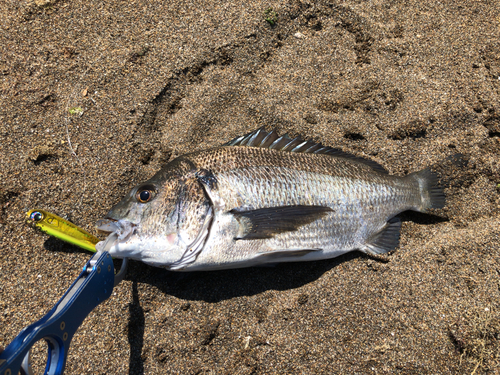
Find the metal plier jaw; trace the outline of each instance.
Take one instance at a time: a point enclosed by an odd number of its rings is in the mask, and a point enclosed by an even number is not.
[[[96,306],[109,298],[115,285],[122,281],[125,275],[128,259],[124,259],[120,270],[115,276],[113,261],[108,252],[96,253],[90,260],[89,260],[78,277],[59,301],[43,318],[27,327],[10,343],[0,355],[0,375],[16,375],[20,372],[27,374],[33,374],[29,361],[29,351],[34,344],[41,339],[45,339],[48,345],[48,354],[45,375],[63,374],[70,344],[74,334],[83,321]]]

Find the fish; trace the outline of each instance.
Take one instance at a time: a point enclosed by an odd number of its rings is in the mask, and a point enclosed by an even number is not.
[[[217,147],[182,155],[169,162],[147,181],[136,186],[97,223],[97,230],[104,234],[115,233],[116,240],[107,249],[113,257],[135,259],[150,265],[176,271],[199,271],[238,268],[286,262],[309,261],[332,258],[356,250],[375,257],[393,250],[399,245],[401,221],[397,214],[409,210],[425,212],[445,206],[444,190],[438,184],[438,176],[428,168],[402,177],[389,174],[379,163],[299,137],[294,138],[261,128]],[[98,251],[103,247],[102,241],[95,246]]]
[[[90,233],[70,222],[54,214],[44,210],[38,209],[29,210],[25,215],[25,219],[27,223],[47,234],[92,252],[96,252],[95,245],[101,241],[100,239]]]

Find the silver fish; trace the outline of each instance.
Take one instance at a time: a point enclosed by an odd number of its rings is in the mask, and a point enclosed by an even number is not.
[[[148,264],[173,270],[194,271],[245,267],[268,263],[317,260],[335,257],[354,250],[374,255],[389,252],[398,246],[401,221],[396,215],[407,210],[425,212],[432,208],[443,208],[445,200],[443,190],[436,185],[436,175],[427,169],[401,177],[390,175],[377,163],[316,143],[259,129],[216,148],[184,155],[170,162],[150,179],[134,188],[98,222],[98,230],[118,233],[117,239],[108,251],[114,257],[136,259]]]

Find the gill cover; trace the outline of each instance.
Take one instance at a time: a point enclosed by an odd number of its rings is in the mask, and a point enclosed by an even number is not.
[[[114,229],[128,223],[134,228],[125,239],[118,239],[109,251],[112,256],[119,257],[129,257],[156,266],[174,269],[181,269],[193,262],[202,250],[208,236],[213,216],[213,210],[201,184],[196,175],[196,169],[190,161],[179,158],[168,164],[149,180],[135,187],[116,205],[109,212],[104,219],[100,221],[99,230]]]

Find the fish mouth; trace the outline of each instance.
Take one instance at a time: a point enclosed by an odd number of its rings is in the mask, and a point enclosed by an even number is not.
[[[96,224],[96,228],[98,233],[106,236],[112,233],[117,231],[119,229],[118,222],[117,220],[110,218],[102,218],[104,219],[99,219]]]
[[[135,232],[136,224],[126,220],[118,220],[107,217],[106,218],[98,220],[96,224],[96,228],[99,233],[107,236],[107,239],[96,244],[96,249],[100,252],[107,251],[109,252],[111,248],[122,242],[126,242]]]

